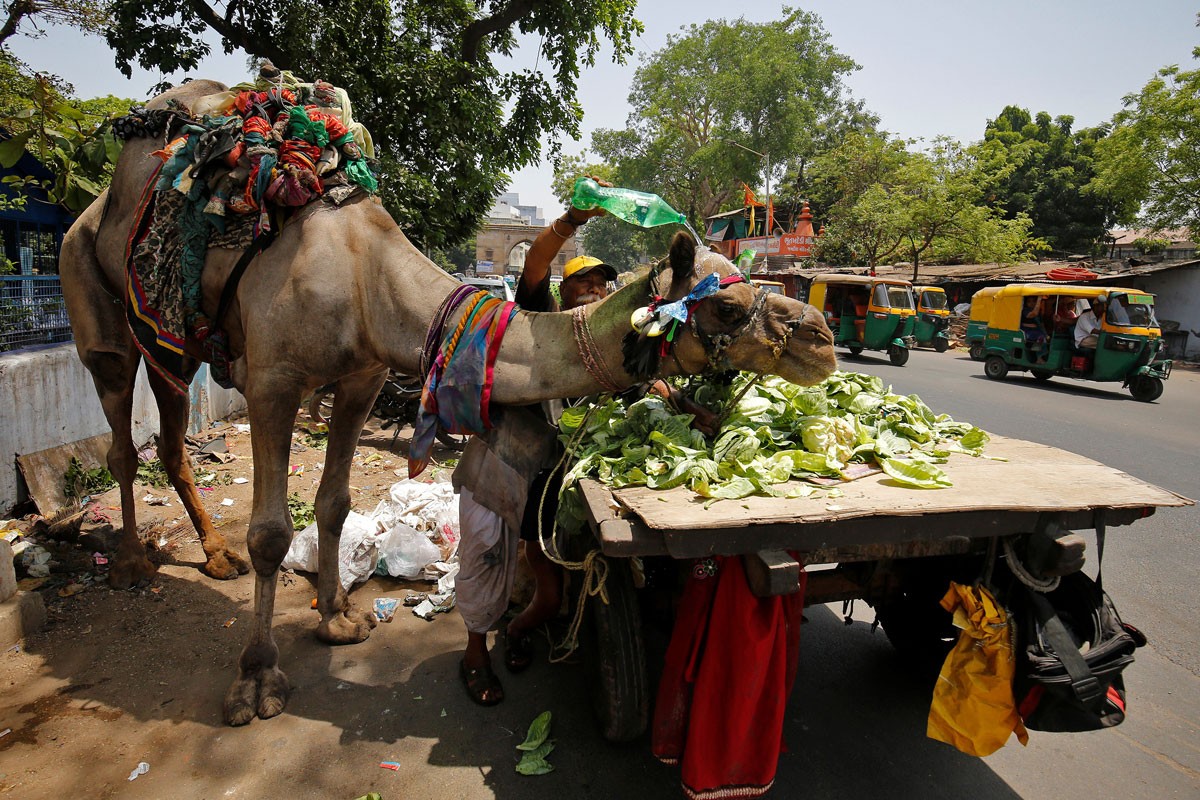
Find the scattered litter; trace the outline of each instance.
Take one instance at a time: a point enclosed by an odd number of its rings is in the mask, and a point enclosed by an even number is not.
[[[12,728],[7,728],[2,731],[0,731],[0,738],[2,738],[7,735],[11,733]]]
[[[235,424],[234,426],[236,430],[240,433],[249,433],[251,429],[250,424]]]
[[[396,609],[400,603],[399,599],[382,597],[374,599],[374,611],[379,620],[383,622],[391,622]]]
[[[379,555],[378,541],[382,531],[379,524],[370,518],[351,511],[344,522],[339,542],[338,559],[340,579],[343,588],[348,590],[356,583],[366,580],[375,570]],[[314,522],[295,535],[281,565],[285,568],[310,573],[318,573],[318,526]]]
[[[216,473],[210,473],[200,477],[199,480],[203,482],[210,482],[216,478]]]
[[[239,485],[248,483],[250,481],[246,478],[242,477],[237,477],[239,478],[234,478],[232,482]]]
[[[288,477],[299,476],[303,475],[304,471],[304,464],[295,464],[290,466],[288,474]]]
[[[317,462],[313,467],[314,472],[315,471],[319,471],[323,470],[324,462]]]
[[[229,507],[233,506],[235,501],[229,498],[225,498],[221,501],[220,505],[224,506]]]
[[[444,718],[448,716],[446,711],[444,707],[440,713],[440,717]]]
[[[72,583],[58,590],[58,596],[65,598],[70,597],[83,591],[86,589],[86,585],[81,583]]]
[[[223,625],[223,627],[228,628],[232,626],[236,621],[238,617],[235,616],[228,619]]]
[[[198,448],[197,453],[209,455],[228,453],[228,446],[224,434],[212,439]]]
[[[354,799],[356,800],[382,800],[381,795],[376,792],[372,792],[364,795]]]
[[[20,555],[20,560],[28,577],[33,578],[45,578],[49,576],[52,556],[48,550],[36,544],[29,544]]]
[[[140,776],[148,773],[150,766],[147,762],[139,762],[135,769],[130,774],[127,781],[134,781]]]
[[[317,609],[318,605],[318,598],[314,597],[313,597],[311,601],[310,607],[313,609]]]
[[[382,768],[397,771],[399,770],[400,766],[399,762],[393,761],[383,761],[378,765]]]
[[[404,597],[403,605],[407,607],[414,607],[427,600],[428,596],[426,593],[416,593],[410,592]]]
[[[160,594],[163,588],[155,586],[157,587],[151,587],[150,591],[154,594]]]
[[[201,486],[197,486],[198,491],[206,493],[212,492],[214,490],[213,487]]]
[[[383,459],[383,456],[378,452],[374,452],[369,455],[363,459],[362,464],[365,466],[375,462]]]
[[[105,566],[109,564],[109,560],[106,556],[99,552],[94,552],[92,556],[95,566]]]
[[[150,493],[143,497],[143,501],[152,506],[170,506],[171,504],[169,498],[165,496],[157,496]]]

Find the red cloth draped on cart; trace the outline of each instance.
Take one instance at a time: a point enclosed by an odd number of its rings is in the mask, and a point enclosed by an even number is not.
[[[698,562],[684,589],[655,705],[652,747],[655,756],[666,763],[681,763],[682,787],[690,799],[759,797],[771,788],[776,772],[786,706],[796,673],[806,573],[801,572],[799,593],[762,599],[752,595],[739,557],[719,557]],[[705,567],[715,563],[715,573]]]

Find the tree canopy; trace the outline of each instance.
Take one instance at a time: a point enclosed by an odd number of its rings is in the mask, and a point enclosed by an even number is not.
[[[1042,111],[1032,118],[1028,110],[1010,105],[987,124],[981,146],[988,159],[1007,162],[1013,168],[995,187],[994,204],[1013,220],[1022,212],[1032,219],[1032,235],[1044,239],[1053,249],[1063,253],[1092,252],[1119,216],[1123,207],[1120,199],[1092,182],[1097,170],[1096,149],[1108,131],[1103,127],[1072,130],[1074,119],[1068,115],[1053,117]]]
[[[1128,224],[1139,222],[1154,230],[1188,227],[1194,240],[1200,240],[1200,70],[1183,71],[1177,65],[1164,68],[1137,93],[1124,97],[1124,108],[1114,116],[1111,134],[1098,145],[1101,167],[1092,184],[1093,190],[1117,197],[1120,201],[1119,221]],[[1200,59],[1200,48],[1195,48],[1193,56]]]
[[[779,19],[766,22],[711,20],[669,37],[666,46],[642,60],[628,98],[633,109],[625,130],[598,130],[592,138],[592,150],[614,169],[615,183],[660,194],[696,224],[742,195],[741,183],[760,184],[770,155],[772,173],[780,174],[812,159],[829,137],[832,129],[840,130],[850,121],[874,120],[848,95],[843,79],[859,66],[836,50],[816,14],[785,7]]]
[[[636,0],[577,0],[568,4],[546,0],[344,0],[283,0],[273,3],[248,3],[238,0],[166,4],[152,0],[124,0],[113,5],[114,20],[106,35],[120,68],[128,75],[133,64],[169,72],[194,69],[210,49],[202,35],[209,28],[221,36],[226,53],[240,48],[310,80],[320,77],[346,89],[355,104],[355,117],[370,129],[377,145],[382,195],[386,206],[415,241],[431,247],[465,240],[507,182],[509,172],[540,161],[542,137],[548,138],[555,156],[562,137],[578,138],[582,110],[576,97],[579,71],[593,64],[604,38],[612,44],[615,60],[625,60],[642,25],[633,17]],[[513,58],[523,41],[537,48],[538,67],[517,67]]]

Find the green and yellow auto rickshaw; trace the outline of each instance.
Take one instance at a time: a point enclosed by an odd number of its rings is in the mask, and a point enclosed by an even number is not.
[[[914,336],[918,347],[931,347],[938,352],[945,352],[949,346],[948,329],[950,312],[945,290],[939,287],[927,286],[913,287],[917,308],[915,319]]]
[[[985,374],[991,379],[1004,379],[1010,369],[1028,370],[1038,382],[1059,376],[1104,382],[1121,381],[1136,400],[1150,402],[1161,396],[1173,362],[1161,357],[1165,345],[1154,312],[1154,295],[1134,289],[1109,287],[1034,284],[1009,285],[996,292],[985,338]]]
[[[981,361],[985,360],[985,338],[996,293],[1003,287],[987,287],[975,293],[972,297],[968,323],[966,331],[966,340],[969,350],[970,357],[974,360]]]
[[[910,348],[916,344],[913,334],[916,311],[910,282],[898,279],[854,275],[822,274],[815,277],[809,290],[809,303],[822,310],[835,337],[835,343],[846,346],[855,357],[865,349],[886,351],[892,364],[900,367],[907,362]]]

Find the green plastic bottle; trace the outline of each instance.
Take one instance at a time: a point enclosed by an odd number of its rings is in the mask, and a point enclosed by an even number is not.
[[[592,178],[580,177],[575,183],[571,204],[582,211],[600,207],[611,214],[629,223],[647,228],[668,224],[687,224],[686,216],[675,210],[658,195],[620,187],[602,187]]]

